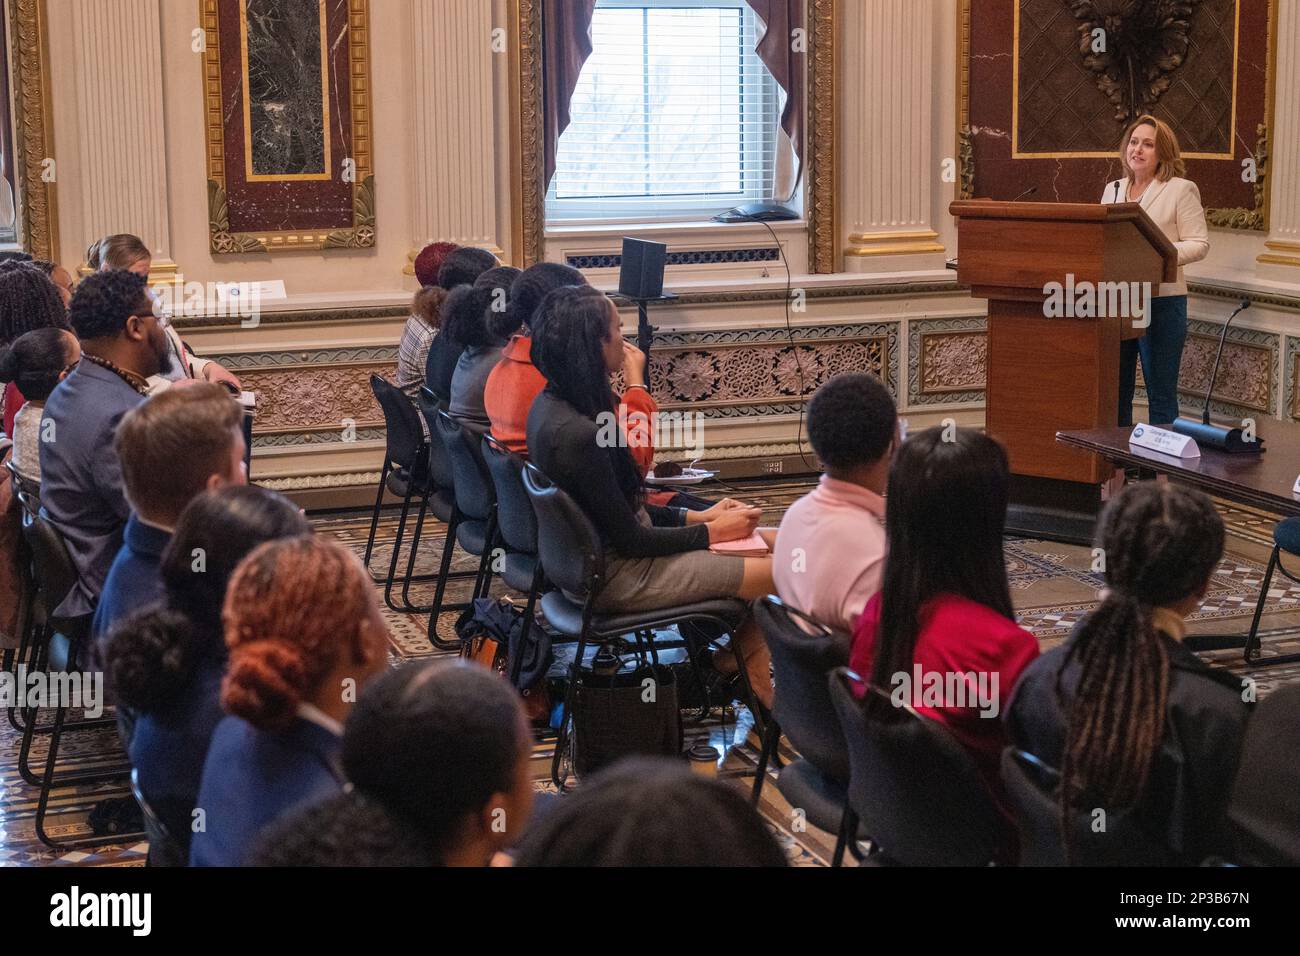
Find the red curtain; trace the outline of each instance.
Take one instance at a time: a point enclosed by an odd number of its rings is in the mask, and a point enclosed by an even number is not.
[[[555,171],[559,138],[571,122],[570,106],[583,66],[592,51],[591,26],[596,0],[543,0],[542,45],[544,97],[544,189],[548,188]]]

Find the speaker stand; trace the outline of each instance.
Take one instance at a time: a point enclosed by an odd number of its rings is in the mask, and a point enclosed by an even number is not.
[[[658,328],[650,324],[648,314],[648,304],[670,302],[678,300],[678,295],[671,293],[667,293],[651,298],[636,298],[619,293],[611,293],[612,297],[635,303],[638,311],[637,346],[647,355],[646,374],[646,389],[652,388],[649,357],[654,333]]]

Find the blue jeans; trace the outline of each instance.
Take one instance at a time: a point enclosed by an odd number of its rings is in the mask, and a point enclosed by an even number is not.
[[[1135,389],[1137,360],[1140,356],[1149,406],[1148,421],[1153,424],[1171,424],[1179,416],[1178,381],[1182,353],[1187,334],[1187,295],[1152,297],[1150,304],[1150,324],[1141,338],[1122,341],[1120,348],[1118,425],[1127,427],[1133,425],[1132,406]]]

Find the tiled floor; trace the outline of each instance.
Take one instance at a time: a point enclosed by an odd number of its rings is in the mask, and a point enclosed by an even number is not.
[[[1059,642],[1095,602],[1101,578],[1091,570],[1091,549],[1016,538],[1007,542],[1006,553],[1014,600],[1022,624],[1034,631],[1045,649]],[[1228,550],[1205,602],[1190,624],[1192,633],[1242,633],[1248,628],[1271,543],[1272,517],[1249,510],[1221,504],[1229,530]],[[105,847],[83,852],[59,852],[39,844],[33,830],[36,791],[17,774],[18,736],[5,720],[0,725],[0,865],[140,865],[146,848],[140,843]],[[718,774],[748,792],[758,751],[748,736],[752,721],[743,707],[687,729],[688,744],[707,739],[719,753]],[[763,813],[796,865],[825,865],[833,849],[833,836],[803,826],[774,786],[764,787]],[[1300,587],[1276,575],[1262,626],[1266,653],[1300,650]],[[93,804],[106,795],[125,794],[124,786],[103,785],[93,789],[71,788],[55,792],[51,831],[63,837],[86,833],[85,816]],[[809,488],[804,480],[745,482],[736,487],[706,489],[713,496],[731,494],[762,505],[766,523],[775,525],[790,503]],[[385,613],[390,629],[394,662],[447,655],[433,648],[427,638],[427,615]],[[71,734],[60,758],[60,767],[79,768],[111,756],[115,740],[110,730]],[[1260,697],[1277,686],[1300,679],[1300,664],[1261,669],[1244,667],[1239,651],[1221,651],[1205,655],[1219,666],[1257,678]],[[360,552],[364,546],[369,516],[318,516],[317,532],[334,536]],[[539,739],[534,750],[537,789],[550,790],[551,740]],[[389,515],[383,523],[371,567],[386,570],[397,516]],[[431,524],[416,572],[434,570],[443,528]],[[433,589],[427,584],[416,584],[409,592],[414,603],[428,603]],[[454,614],[444,614],[438,631],[450,638]],[[454,566],[472,569],[476,563],[461,557]],[[466,585],[454,586],[449,599],[455,600]],[[33,750],[37,763],[42,762],[43,746]]]

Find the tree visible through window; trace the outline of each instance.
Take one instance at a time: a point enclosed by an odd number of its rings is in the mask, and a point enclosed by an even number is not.
[[[598,0],[592,27],[593,53],[585,65],[571,105],[572,122],[559,141],[556,173],[547,196],[547,220],[699,218],[748,201],[771,198],[774,170],[775,140],[783,94],[754,51],[762,24],[743,0]]]

